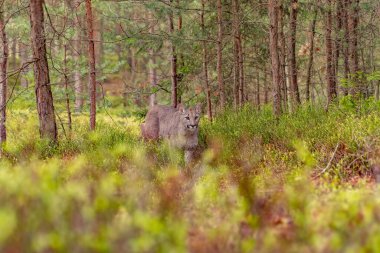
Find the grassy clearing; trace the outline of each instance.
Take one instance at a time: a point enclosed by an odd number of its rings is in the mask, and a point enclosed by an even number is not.
[[[268,252],[378,252],[380,243],[380,198],[371,176],[371,168],[378,163],[380,129],[380,105],[373,101],[363,101],[357,106],[347,97],[327,113],[323,109],[303,107],[293,114],[275,119],[268,107],[259,112],[247,106],[239,113],[231,111],[219,116],[212,125],[204,118],[201,125],[201,144],[203,151],[199,163],[186,169],[179,154],[169,149],[165,144],[145,144],[139,139],[138,117],[126,114],[120,107],[99,112],[99,123],[96,132],[88,133],[86,115],[75,115],[73,132],[60,133],[60,146],[53,147],[38,139],[37,120],[27,103],[14,106],[9,114],[9,142],[6,147],[6,155],[0,161],[0,247],[3,252]],[[323,175],[318,174],[331,160],[331,164]],[[141,111],[136,110],[134,115],[141,115]]]

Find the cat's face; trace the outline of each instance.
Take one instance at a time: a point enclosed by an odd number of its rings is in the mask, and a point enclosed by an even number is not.
[[[201,110],[201,106],[198,104],[194,107],[186,109],[183,105],[179,104],[178,109],[180,113],[180,118],[181,124],[184,129],[185,130],[191,132],[195,132],[198,128],[200,118]]]

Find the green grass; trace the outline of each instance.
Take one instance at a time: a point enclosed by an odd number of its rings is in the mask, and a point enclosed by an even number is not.
[[[327,112],[322,108],[304,106],[292,114],[286,114],[276,119],[268,106],[259,112],[248,106],[238,112],[228,111],[218,116],[213,124],[202,118],[200,138],[203,153],[198,163],[190,167],[184,166],[181,155],[172,150],[164,143],[144,143],[139,137],[139,123],[143,110],[125,110],[111,98],[107,111],[99,109],[97,130],[89,133],[86,114],[74,114],[72,132],[59,130],[60,144],[53,147],[38,137],[38,121],[27,99],[12,105],[8,114],[8,142],[0,162],[0,251],[7,252],[254,252],[380,252],[379,220],[380,202],[378,190],[370,176],[372,166],[378,163],[380,112],[379,102],[366,101],[356,104],[349,98],[344,98]],[[331,161],[331,165],[322,176],[318,174]],[[60,117],[65,120],[64,110],[57,106]],[[331,160],[333,152],[338,143],[338,149]]]

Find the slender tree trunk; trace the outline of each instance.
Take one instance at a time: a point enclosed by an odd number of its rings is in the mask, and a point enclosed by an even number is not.
[[[223,77],[222,58],[222,53],[223,33],[223,28],[222,7],[222,2],[221,0],[217,0],[217,18],[218,26],[217,47],[217,77],[219,89],[219,91],[220,107],[223,111],[225,104],[225,94]]]
[[[178,73],[178,67],[179,65],[179,70],[183,69],[184,65],[185,67],[184,57],[182,53],[177,50],[176,54],[177,56],[177,87],[178,85],[177,92],[177,101],[178,99],[177,104],[182,103],[182,94],[181,83],[184,76],[184,73]],[[183,19],[181,13],[178,13],[178,31],[181,36],[181,34]],[[177,8],[181,10],[180,1],[181,0],[177,0]]]
[[[94,39],[95,54],[96,70],[97,83],[96,88],[96,98],[98,102],[102,101],[103,99],[103,91],[104,93],[103,86],[103,82],[104,78],[103,73],[102,64],[104,60],[104,42],[103,44],[104,36],[104,19],[102,15],[99,15],[99,17],[95,17],[93,21]]]
[[[339,71],[339,60],[341,56],[340,52],[343,51],[342,48],[342,40],[341,31],[343,26],[342,19],[342,0],[336,0],[336,22],[335,41],[335,45],[334,64],[334,72],[336,76],[336,84]]]
[[[156,54],[154,49],[152,48],[149,49],[150,57],[150,64],[149,71],[150,81],[152,89],[155,92],[151,93],[151,94],[149,98],[149,103],[150,107],[154,107],[152,106],[156,105],[156,90],[155,90],[157,86],[157,78],[156,59]],[[150,31],[153,35],[155,32],[155,27],[152,23],[151,25]],[[154,15],[150,15],[150,19],[152,19]]]
[[[90,109],[90,130],[95,130],[96,122],[96,71],[94,39],[93,22],[92,7],[91,0],[86,0],[86,16],[87,26],[88,46],[88,50],[89,72],[89,87]]]
[[[348,23],[348,16],[349,0],[342,0],[342,24],[344,31],[344,39],[342,42],[342,48],[344,60],[344,78],[346,82],[349,80],[350,76],[349,55],[349,51],[350,51],[349,47],[350,43],[350,37]],[[343,91],[344,95],[348,95],[348,89],[344,86]]]
[[[75,50],[73,58],[76,64],[76,66],[74,70],[73,71],[74,84],[75,100],[75,110],[76,112],[80,112],[82,110],[83,106],[83,91],[82,76],[80,70],[81,66],[80,65],[81,42],[79,38],[79,36],[74,43]]]
[[[269,31],[270,39],[270,51],[272,67],[272,74],[273,96],[273,100],[274,114],[278,117],[281,113],[281,88],[279,63],[278,44],[278,13],[279,5],[277,0],[268,0],[268,11],[270,22],[270,27]]]
[[[72,121],[70,104],[70,100],[68,88],[69,84],[68,72],[67,67],[67,46],[65,43],[64,48],[64,82],[65,90],[66,108],[68,122],[68,126],[70,131],[72,130]]]
[[[371,71],[374,73],[376,70],[375,56],[376,44],[376,37],[375,33],[372,33],[371,36],[371,46],[370,55]],[[372,86],[373,96],[374,94],[376,99],[377,97],[378,92],[377,88],[377,85],[378,81],[375,81],[375,80],[371,82]]]
[[[213,118],[212,112],[211,95],[209,84],[208,75],[208,59],[207,44],[206,40],[202,40],[203,52],[203,65],[204,79],[206,92],[207,106],[207,112],[209,120],[212,122]],[[204,20],[205,10],[204,12],[205,6],[205,0],[202,0],[201,3],[202,3],[201,20],[201,27],[204,37],[205,35],[205,24]]]
[[[238,14],[239,16],[238,9],[238,0],[232,0],[233,23],[234,47],[234,82],[233,86],[234,100],[234,105],[235,109],[239,107],[239,103],[240,101],[239,97],[240,83],[240,61],[239,56],[240,58],[239,49],[239,19]]]
[[[8,43],[6,34],[5,29],[6,25],[4,21],[3,10],[4,6],[1,6],[0,9],[0,64],[0,139],[1,151],[3,146],[6,141],[6,106],[7,100],[6,102],[7,96],[7,73],[8,51]]]
[[[333,53],[332,31],[332,25],[331,0],[326,0],[326,22],[325,33],[326,55],[326,73],[327,89],[328,105],[329,105],[337,95],[336,87],[336,83],[335,81],[336,79],[334,70]]]
[[[43,0],[30,0],[30,9],[31,31],[33,54],[34,58],[36,61],[34,65],[35,87],[36,98],[38,115],[39,115],[40,133],[41,137],[50,139],[53,142],[57,142],[57,130],[54,111],[53,96],[52,96],[50,80],[48,63],[46,55],[46,45],[44,27],[44,23]]]
[[[296,47],[296,40],[297,20],[298,4],[298,0],[292,0],[291,2],[290,15],[290,26],[289,49],[289,68],[290,82],[292,105],[292,109],[295,109],[300,103],[300,98],[298,86],[297,75],[296,52],[295,53]]]
[[[264,105],[268,104],[269,100],[269,88],[267,80],[268,81],[267,75],[268,77],[267,67],[265,64],[264,79]]]
[[[349,49],[350,69],[352,77],[355,87],[351,90],[351,94],[356,94],[357,92],[358,81],[357,74],[359,70],[359,62],[357,44],[358,44],[357,29],[359,21],[359,0],[348,0],[349,7],[348,18],[349,41]],[[358,87],[359,89],[362,87]]]
[[[367,66],[368,65],[370,64],[365,60],[369,58],[370,57],[365,56],[364,48],[363,47],[367,47],[366,46],[364,41],[360,44],[364,46],[362,47],[360,49],[360,53],[362,65],[362,68],[361,68],[364,74],[369,74]],[[368,84],[362,84],[361,91],[364,97],[364,98],[368,98],[370,94],[370,85]]]
[[[310,25],[309,38],[309,47],[310,45],[309,53],[309,57],[307,70],[306,89],[306,100],[309,101],[310,99],[310,86],[312,73],[314,57],[314,40],[316,23],[318,11],[317,8],[314,12],[313,20],[312,21]]]
[[[96,52],[96,59],[98,79],[103,80],[103,73],[102,64],[104,60],[104,42],[103,44],[104,36],[104,19],[102,15],[101,14],[99,18],[97,21],[98,27],[95,38],[98,40],[97,46],[95,46]]]
[[[17,53],[18,55],[17,48],[17,41],[18,41],[15,37],[12,41],[11,46],[11,65],[13,70],[16,70],[17,68]],[[3,5],[5,4],[3,3],[2,3]]]
[[[174,108],[178,107],[177,106],[178,100],[178,86],[177,65],[177,60],[176,49],[174,44],[173,39],[170,41],[171,61],[171,81],[172,85],[171,90],[171,103]],[[172,10],[170,10],[169,19],[169,31],[172,36],[174,33],[174,23],[173,19],[174,19]],[[170,0],[171,5],[173,1],[174,0]]]
[[[19,47],[20,63],[20,67],[22,67],[24,63],[26,63],[28,60],[28,47],[26,46],[21,42],[19,42]],[[25,75],[28,73],[28,67],[24,67],[21,71],[21,78],[20,76],[21,87],[26,88],[28,88],[28,81]]]
[[[244,65],[243,52],[242,41],[240,27],[240,6],[239,0],[232,0],[233,18],[234,41],[234,45],[235,51],[234,50],[235,60],[235,84],[234,86],[236,90],[235,97],[236,101],[235,102],[236,107],[239,106],[241,107],[244,103],[245,100],[244,95],[244,68],[243,63]]]
[[[260,109],[261,102],[260,99],[260,72],[258,68],[257,70],[257,78],[256,93],[256,104],[258,109]]]
[[[282,92],[281,95],[283,102],[283,107],[285,111],[287,111],[288,101],[288,92],[286,76],[286,41],[284,31],[284,9],[282,4],[280,5],[279,14],[279,49],[280,73],[281,88]]]
[[[239,36],[238,45],[239,63],[239,105],[242,106],[245,102],[245,87],[244,68],[244,54],[243,49],[244,51],[240,30],[240,26],[239,28]]]
[[[82,111],[83,105],[84,104],[83,99],[83,88],[82,75],[80,70],[81,68],[80,61],[80,57],[82,53],[81,29],[81,21],[80,14],[78,13],[74,16],[76,16],[75,21],[76,23],[74,29],[75,29],[74,38],[74,43],[73,48],[74,46],[73,55],[73,59],[76,65],[73,71],[74,86],[75,100],[75,111],[78,112]],[[75,8],[71,7],[71,11],[79,12]],[[78,1],[80,0],[76,0],[74,3],[79,6]]]

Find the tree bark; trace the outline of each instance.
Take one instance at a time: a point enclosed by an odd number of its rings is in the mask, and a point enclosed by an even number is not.
[[[359,0],[348,0],[349,7],[348,18],[349,43],[349,49],[350,69],[351,73],[353,82],[355,87],[354,86],[351,90],[351,94],[354,94],[353,95],[357,93],[358,80],[357,76],[359,69],[359,61],[357,49],[358,40],[357,33],[357,29],[359,21]],[[358,87],[359,89],[362,87]]]
[[[76,12],[75,19],[75,25],[74,30],[75,28],[73,48],[74,46],[73,55],[73,59],[76,65],[73,71],[74,86],[75,102],[75,111],[78,112],[82,111],[83,105],[84,104],[83,99],[83,86],[82,77],[80,69],[81,69],[80,60],[80,56],[82,52],[81,29],[81,19],[78,12],[80,12],[75,8],[79,8],[79,0],[74,1],[74,6],[69,6],[71,7],[71,11]]]
[[[342,46],[342,40],[341,31],[343,26],[342,19],[342,0],[336,0],[336,23],[335,40],[335,44],[334,63],[334,71],[336,75],[336,78],[337,78],[338,77],[339,69],[339,60],[341,56]],[[336,79],[336,83],[337,83],[337,79]]]
[[[48,63],[46,53],[46,44],[44,28],[44,23],[43,0],[30,0],[30,9],[31,31],[33,54],[35,61],[34,67],[35,85],[35,90],[40,129],[40,134],[42,138],[46,138],[53,142],[57,142],[57,130],[54,111],[53,96],[52,97]]]
[[[234,106],[236,110],[239,106],[240,101],[239,97],[240,83],[240,61],[239,56],[240,58],[239,49],[239,28],[238,5],[238,0],[232,0],[233,25],[234,48],[234,82],[233,86],[234,100]]]
[[[177,60],[176,49],[174,44],[173,39],[170,41],[171,61],[171,81],[172,85],[171,90],[171,103],[174,108],[176,108],[178,103],[178,87],[177,66]],[[170,9],[169,18],[169,31],[172,36],[174,33],[174,23],[173,19],[174,19],[173,11],[171,10]],[[172,4],[173,0],[170,0],[170,4]]]
[[[218,25],[217,46],[217,78],[219,89],[220,108],[223,110],[225,105],[225,94],[223,77],[222,58],[222,53],[223,33],[223,28],[222,7],[222,2],[221,0],[217,0],[217,19]]]
[[[296,47],[296,40],[297,20],[298,4],[298,0],[292,0],[291,2],[290,15],[290,26],[289,49],[289,70],[290,82],[292,105],[292,109],[294,109],[301,103],[300,98],[298,86],[297,75],[296,52],[295,53]]]
[[[240,27],[240,6],[239,0],[232,0],[233,23],[234,39],[234,53],[235,65],[234,63],[235,69],[235,78],[234,80],[235,84],[234,86],[236,90],[235,97],[235,107],[240,106],[240,107],[244,104],[245,100],[244,95],[244,69],[243,62],[244,64],[242,41]]]
[[[260,72],[258,68],[257,69],[257,75],[256,73],[257,77],[256,75],[257,80],[256,87],[256,101],[257,109],[261,110],[260,109],[261,102],[260,99]]]
[[[326,73],[327,89],[328,105],[332,102],[337,95],[336,86],[336,78],[334,70],[333,53],[332,31],[332,25],[331,0],[326,0],[326,22],[325,33],[326,55]]]
[[[283,107],[286,112],[288,105],[288,92],[286,74],[286,41],[284,31],[284,9],[282,4],[280,5],[279,14],[279,51],[280,57],[279,55],[280,67],[280,78],[281,84],[280,84],[282,92],[281,95],[283,103]]]
[[[344,38],[342,44],[342,48],[344,60],[344,76],[345,82],[349,82],[348,81],[350,77],[349,55],[349,51],[350,37],[348,23],[348,16],[349,0],[342,0],[342,24],[344,31]],[[344,95],[348,95],[348,89],[345,87],[343,90]]]
[[[273,102],[274,114],[278,117],[281,113],[281,88],[279,63],[278,44],[278,12],[279,6],[277,0],[268,0],[268,11],[270,22],[269,37],[270,35],[270,51],[272,67],[272,75],[273,97]]]
[[[156,54],[154,49],[152,48],[149,49],[150,57],[150,61],[149,74],[151,86],[153,91],[155,92],[152,92],[149,98],[149,103],[150,107],[154,107],[152,106],[156,105],[156,92],[155,88],[157,87],[157,78],[156,59]],[[153,34],[155,33],[155,28],[154,24],[151,24],[150,32]],[[152,17],[154,16],[150,14],[150,19],[154,18]]]
[[[312,73],[314,57],[314,40],[316,23],[318,11],[319,10],[315,9],[313,19],[310,25],[309,38],[309,44],[310,48],[309,49],[309,57],[307,70],[306,87],[306,101],[310,101],[310,86]]]
[[[269,90],[268,81],[267,83],[268,79],[267,77],[268,75],[268,70],[266,64],[264,66],[264,88],[263,86],[264,90],[264,105],[268,104],[269,100]],[[270,73],[272,73],[271,70]]]
[[[239,103],[241,107],[244,105],[246,99],[245,98],[245,87],[244,68],[244,50],[242,40],[242,36],[240,30],[240,19],[239,21],[238,40],[238,45],[237,43],[238,48],[239,60]],[[239,5],[238,7],[238,14],[239,12]]]
[[[28,57],[28,48],[24,43],[20,41],[19,44],[19,49],[20,63],[20,67],[21,67],[29,60]],[[26,75],[28,72],[29,67],[24,67],[21,71],[20,83],[22,88],[28,88],[29,84],[27,78],[26,79]]]
[[[6,130],[6,106],[7,100],[6,102],[7,96],[7,71],[8,53],[9,55],[8,47],[8,43],[5,29],[6,25],[4,21],[4,15],[3,6],[1,6],[0,9],[0,66],[0,147],[1,151],[6,139],[7,135]]]
[[[68,126],[70,131],[72,130],[72,121],[70,104],[70,100],[68,88],[69,84],[68,72],[67,67],[67,46],[65,43],[64,48],[64,84],[65,90],[66,108],[68,122]]]
[[[17,68],[17,53],[18,55],[17,48],[17,41],[19,41],[15,38],[13,38],[11,45],[11,50],[10,61],[10,65],[11,65],[13,70],[16,70]],[[2,3],[3,5],[5,4],[3,3]]]
[[[90,130],[95,130],[96,122],[96,71],[95,54],[94,39],[93,22],[92,9],[91,0],[86,0],[86,14],[87,26],[88,46],[88,50],[89,72],[89,87],[90,109]]]
[[[209,85],[208,74],[208,59],[207,44],[206,40],[202,40],[203,52],[203,62],[204,82],[206,91],[207,107],[207,111],[208,117],[211,122],[213,121],[212,109],[211,98],[211,93]],[[205,10],[204,12],[205,6],[205,0],[201,0],[202,7],[201,14],[201,27],[204,37],[205,35],[205,25],[204,18]]]

